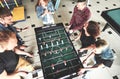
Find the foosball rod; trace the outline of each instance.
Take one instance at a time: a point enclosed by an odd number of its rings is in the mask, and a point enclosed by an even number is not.
[[[6,0],[4,0],[5,4],[10,11],[10,8],[7,3]]]
[[[0,1],[0,5],[4,8],[4,6],[2,2],[3,1]]]
[[[18,8],[18,4],[16,0],[14,0],[15,3]]]

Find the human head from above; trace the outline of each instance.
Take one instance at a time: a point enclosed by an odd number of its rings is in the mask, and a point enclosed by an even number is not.
[[[87,27],[87,32],[92,36],[96,38],[100,35],[100,27],[98,23],[94,21],[89,21]]]
[[[49,0],[38,0],[37,4],[39,5],[46,6],[48,4]]]
[[[85,0],[78,0],[77,5],[78,10],[82,10],[86,7],[87,1]]]
[[[4,7],[5,8],[1,7],[0,8],[0,23],[5,24],[12,24],[13,20],[12,19],[12,14],[8,8]]]
[[[4,52],[6,50],[13,50],[17,45],[17,41],[16,34],[13,32],[6,30],[8,31],[0,31],[0,52]]]
[[[106,40],[102,39],[97,39],[97,41],[95,43],[96,50],[96,54],[98,54],[102,52],[102,50],[103,50],[107,47],[108,47],[109,44],[108,44]]]

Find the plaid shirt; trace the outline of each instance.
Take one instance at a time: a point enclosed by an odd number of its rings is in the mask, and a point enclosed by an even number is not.
[[[88,7],[86,7],[82,10],[78,10],[76,5],[74,8],[74,12],[72,16],[72,18],[70,22],[70,26],[71,25],[73,30],[81,30],[84,25],[84,23],[88,21],[91,15],[91,13]]]

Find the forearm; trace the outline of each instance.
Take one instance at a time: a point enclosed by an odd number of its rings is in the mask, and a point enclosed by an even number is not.
[[[14,50],[16,54],[29,56],[29,57],[33,57],[33,55],[24,51],[21,50],[17,48],[14,49]]]
[[[104,68],[105,66],[105,65],[101,63],[102,64],[100,64],[96,66],[90,67],[88,67],[82,68],[86,71],[91,70],[99,68]]]
[[[21,79],[20,75],[17,73],[15,73],[8,75],[6,71],[4,70],[0,75],[0,79]]]
[[[8,74],[7,79],[21,79],[20,75],[16,74],[11,74],[13,75],[9,75]]]
[[[45,11],[42,15],[41,13],[41,17],[44,17],[46,15]]]
[[[19,50],[21,49],[15,48],[14,50],[16,54],[22,55],[26,55],[28,54],[24,51]]]

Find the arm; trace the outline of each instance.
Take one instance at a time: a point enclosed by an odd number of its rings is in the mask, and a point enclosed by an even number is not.
[[[50,1],[52,0],[50,0],[48,4],[48,11],[52,14],[54,14],[55,10],[52,2]]]
[[[102,68],[106,67],[102,64],[101,64],[97,66],[89,67],[81,68],[78,73],[78,75],[84,74],[85,70],[86,71],[92,70],[98,68]]]
[[[23,28],[19,28],[15,27],[18,32],[22,32],[20,31],[25,30],[29,28],[29,26],[27,26]]]
[[[16,54],[21,55],[25,55],[31,57],[33,57],[33,55],[31,55],[31,54],[21,50],[17,48],[14,49],[14,50]]]
[[[91,45],[85,48],[80,48],[80,52],[83,52],[84,50],[88,50],[92,49],[93,51],[94,52],[96,50],[93,50],[95,48],[94,44],[91,44]]]
[[[80,39],[81,37],[82,32],[80,32],[78,36],[78,38],[77,36],[74,40],[76,41]]]
[[[94,52],[91,52],[83,61],[82,63],[85,64],[86,64],[86,63],[90,58],[94,57],[95,53],[94,55]]]
[[[21,72],[15,73],[8,75],[6,71],[4,70],[0,75],[0,79],[21,79],[20,75],[21,76],[23,76],[27,74],[25,72]]]
[[[36,9],[37,17],[40,18],[41,18],[45,16],[47,11],[45,12],[43,7],[41,6],[37,6]]]
[[[74,18],[75,14],[77,11],[77,7],[75,5],[74,10],[72,17],[70,21],[70,25],[69,23],[70,27],[73,23],[74,25]]]

